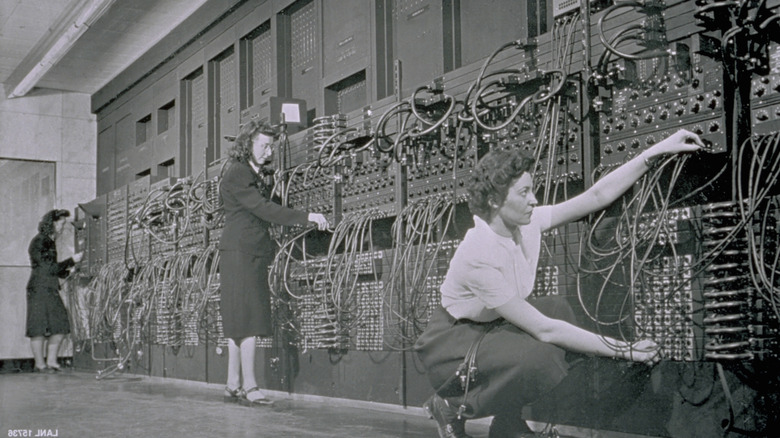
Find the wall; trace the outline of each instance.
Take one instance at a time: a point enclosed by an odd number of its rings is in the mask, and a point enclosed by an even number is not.
[[[53,161],[57,163],[57,207],[73,210],[77,203],[89,201],[95,197],[96,161],[97,148],[96,133],[96,116],[90,112],[90,96],[86,94],[34,90],[29,95],[22,98],[6,99],[4,90],[0,100],[0,157],[11,159]]]
[[[47,90],[34,90],[25,98],[5,99],[6,93],[0,84],[0,158],[8,160],[42,161],[54,163],[56,175],[54,205],[40,208],[64,208],[73,212],[78,203],[87,202],[95,197],[96,171],[96,118],[90,111],[90,96],[86,94],[59,92]],[[0,267],[4,272],[4,281],[0,283],[0,332],[4,341],[0,344],[0,359],[17,358],[27,358],[32,356],[24,332],[25,304],[22,289],[29,274],[29,263],[26,256],[20,255],[21,266],[10,266]],[[3,242],[3,245],[11,245],[26,248],[28,244],[28,235],[18,237],[24,242]],[[60,248],[60,252],[65,253],[73,248]],[[34,234],[36,224],[29,224]],[[13,200],[3,199],[3,203]],[[67,350],[60,353],[68,355]]]

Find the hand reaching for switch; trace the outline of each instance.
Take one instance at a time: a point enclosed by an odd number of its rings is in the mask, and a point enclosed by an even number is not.
[[[308,217],[308,221],[312,223],[316,224],[317,229],[322,231],[328,229],[329,224],[327,218],[323,215],[319,213],[309,213]]]

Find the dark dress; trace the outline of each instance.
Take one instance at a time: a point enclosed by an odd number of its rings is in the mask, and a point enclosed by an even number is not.
[[[479,418],[494,415],[506,415],[516,418],[523,406],[537,399],[552,389],[567,375],[569,368],[568,360],[577,357],[554,345],[537,340],[516,326],[500,319],[490,323],[477,323],[466,320],[455,320],[444,308],[439,307],[433,314],[424,332],[416,341],[415,349],[426,367],[428,378],[438,394],[457,406],[463,403],[467,408],[463,415],[467,418]],[[562,297],[552,296],[527,300],[548,317],[575,322],[575,318],[570,306]],[[467,397],[458,379],[452,378],[472,345],[483,333],[487,333],[480,343],[476,355],[477,372],[475,381],[471,383]]]
[[[226,169],[220,184],[220,193],[224,208],[225,225],[220,240],[220,266],[221,312],[224,337],[238,340],[254,336],[267,336],[272,334],[270,292],[267,281],[268,267],[274,257],[276,246],[268,231],[271,224],[292,225],[305,224],[309,221],[307,213],[284,207],[270,200],[270,188],[249,164],[233,160]]]
[[[31,262],[32,270],[26,289],[27,293],[27,308],[26,337],[36,337],[70,333],[70,327],[68,315],[59,293],[60,288],[59,279],[67,277],[70,269],[75,263],[72,257],[57,263],[57,251],[55,241],[48,236],[38,234],[32,240],[28,249]]]

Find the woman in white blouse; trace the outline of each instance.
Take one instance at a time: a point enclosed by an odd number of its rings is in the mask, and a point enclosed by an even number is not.
[[[438,423],[439,436],[443,438],[465,437],[465,419],[494,416],[490,431],[490,438],[523,436],[528,430],[520,417],[520,409],[557,385],[567,375],[568,365],[565,359],[566,351],[653,364],[660,360],[655,342],[645,339],[630,343],[599,335],[576,326],[571,308],[559,301],[539,304],[527,301],[534,285],[542,233],[607,207],[626,191],[651,167],[654,160],[663,155],[695,151],[705,146],[697,135],[685,130],[681,130],[654,145],[602,178],[582,194],[556,205],[537,207],[532,178],[534,160],[518,150],[491,152],[479,161],[469,185],[469,206],[474,216],[475,227],[468,231],[455,253],[441,288],[442,306],[432,316],[428,326],[414,346],[437,393],[424,405]],[[478,377],[473,379],[467,368],[478,363]]]

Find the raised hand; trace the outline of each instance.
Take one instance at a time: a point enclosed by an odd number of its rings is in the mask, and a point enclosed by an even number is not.
[[[706,147],[704,143],[698,135],[685,129],[681,129],[662,140],[651,147],[646,151],[650,158],[656,157],[667,154],[675,154],[683,152],[694,152]]]

